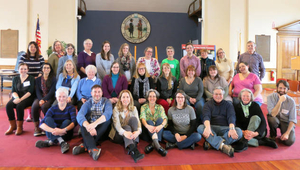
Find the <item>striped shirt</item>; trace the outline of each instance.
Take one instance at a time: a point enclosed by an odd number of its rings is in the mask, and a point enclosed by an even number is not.
[[[56,125],[56,127],[60,127],[64,120],[68,119],[69,120],[73,122],[76,127],[76,110],[74,106],[68,103],[64,109],[65,110],[60,110],[58,106],[59,105],[55,105],[50,108],[47,112],[44,118],[41,122],[41,124],[45,123],[46,118],[48,117],[53,118]]]
[[[41,71],[42,69],[42,65],[45,63],[44,58],[41,54],[39,57],[39,60],[35,60],[35,56],[30,56],[30,57],[29,61],[26,57],[26,53],[25,55],[22,55],[20,59],[19,64],[22,63],[26,63],[28,66],[29,67],[28,74],[33,76],[36,77],[43,71]]]

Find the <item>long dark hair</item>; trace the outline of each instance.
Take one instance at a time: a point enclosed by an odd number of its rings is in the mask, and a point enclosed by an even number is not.
[[[35,56],[35,60],[38,61],[39,59],[40,54],[39,53],[39,49],[38,45],[35,41],[31,41],[28,45],[27,54],[26,55],[26,59],[30,60],[30,56],[31,54],[29,50],[30,45],[34,44],[32,45],[34,45],[36,49]]]
[[[101,52],[101,56],[103,60],[106,60],[105,57],[105,52],[104,52],[103,48],[106,43],[109,44],[110,47],[110,42],[108,41],[104,41],[102,44]],[[111,51],[110,49],[107,53],[107,57],[107,61],[110,61],[110,57]]]
[[[68,43],[66,46],[65,53],[66,56],[67,54],[67,49],[68,47],[72,47],[74,50],[72,55],[74,58],[75,54],[75,48],[73,44],[72,43]]]
[[[52,67],[49,63],[44,63],[42,67],[42,68],[46,65],[48,65],[50,68],[50,72],[48,76],[48,79],[46,81],[46,86],[49,90],[51,87],[52,82],[54,75],[55,77],[54,72],[54,71]],[[42,77],[44,73],[42,71]]]

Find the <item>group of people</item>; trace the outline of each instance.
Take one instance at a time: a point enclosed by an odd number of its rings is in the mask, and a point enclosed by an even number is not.
[[[78,146],[73,147],[72,153],[76,155],[86,152],[95,160],[99,158],[101,151],[97,146],[100,140],[105,139],[106,135],[115,143],[122,143],[135,162],[145,157],[137,148],[137,144],[140,138],[149,142],[143,151],[147,154],[155,150],[162,156],[166,156],[168,149],[176,147],[180,149],[188,148],[195,149],[195,144],[205,137],[204,150],[211,148],[221,151],[231,157],[237,152],[245,150],[250,146],[266,145],[275,148],[279,147],[273,139],[277,137],[276,128],[281,128],[281,140],[287,145],[292,145],[295,140],[294,126],[297,121],[294,100],[286,95],[290,85],[285,81],[278,81],[277,86],[277,93],[271,94],[268,98],[268,119],[270,130],[270,138],[266,138],[266,121],[260,108],[262,101],[261,94],[262,88],[260,80],[264,77],[264,68],[261,56],[255,52],[255,43],[250,40],[247,44],[248,51],[238,59],[238,72],[235,76],[231,60],[225,56],[223,49],[218,49],[216,62],[208,58],[208,50],[201,50],[201,60],[193,54],[194,46],[190,43],[186,44],[187,55],[181,58],[180,62],[174,58],[174,48],[170,46],[166,47],[167,58],[163,60],[161,64],[152,56],[154,48],[148,47],[144,50],[145,56],[139,58],[137,62],[133,59],[128,43],[122,44],[119,50],[117,59],[111,54],[109,41],[103,41],[101,52],[97,55],[91,51],[93,43],[88,39],[83,42],[84,51],[75,56],[74,44],[67,44],[65,51],[60,41],[55,41],[53,45],[53,52],[46,63],[40,54],[36,42],[29,42],[27,53],[21,57],[19,65],[19,75],[13,79],[12,92],[12,99],[5,105],[10,125],[9,129],[4,133],[7,135],[12,134],[21,135],[23,131],[23,125],[24,109],[30,106],[35,129],[34,136],[46,135],[48,139],[44,141],[40,140],[35,143],[36,147],[41,148],[60,144],[62,153],[66,153],[69,149],[68,140],[72,139],[74,127],[79,124],[83,142]],[[40,111],[45,115],[40,123]],[[165,149],[161,144],[163,140],[167,141]],[[78,114],[76,116],[76,109],[73,105],[77,105]],[[15,117],[14,108],[16,108],[17,122]]]

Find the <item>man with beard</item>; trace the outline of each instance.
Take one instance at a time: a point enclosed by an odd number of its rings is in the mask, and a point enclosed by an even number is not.
[[[273,93],[268,96],[267,101],[268,117],[267,117],[270,130],[270,138],[274,140],[277,136],[277,128],[280,128],[281,132],[282,135],[281,135],[280,139],[285,145],[290,146],[295,142],[295,125],[297,122],[297,117],[295,107],[295,102],[291,97],[287,95],[287,91],[289,90],[289,86],[288,82],[284,80],[280,80],[277,84],[277,93]]]
[[[81,128],[82,137],[84,143],[74,147],[73,150],[73,155],[77,155],[84,152],[88,151],[89,155],[96,161],[97,161],[100,155],[101,149],[97,148],[97,144],[100,139],[102,139],[104,134],[107,130],[111,123],[112,109],[112,105],[109,99],[102,97],[103,92],[101,86],[96,84],[92,88],[91,92],[92,98],[85,102],[82,106],[77,116],[77,120]]]

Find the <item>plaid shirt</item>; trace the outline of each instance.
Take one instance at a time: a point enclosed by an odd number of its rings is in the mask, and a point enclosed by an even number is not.
[[[94,100],[92,100],[91,114],[90,119],[88,122],[91,123],[95,122],[96,120],[102,116],[104,108],[104,106],[106,105],[102,104],[102,100],[101,100],[97,103],[94,102]]]

